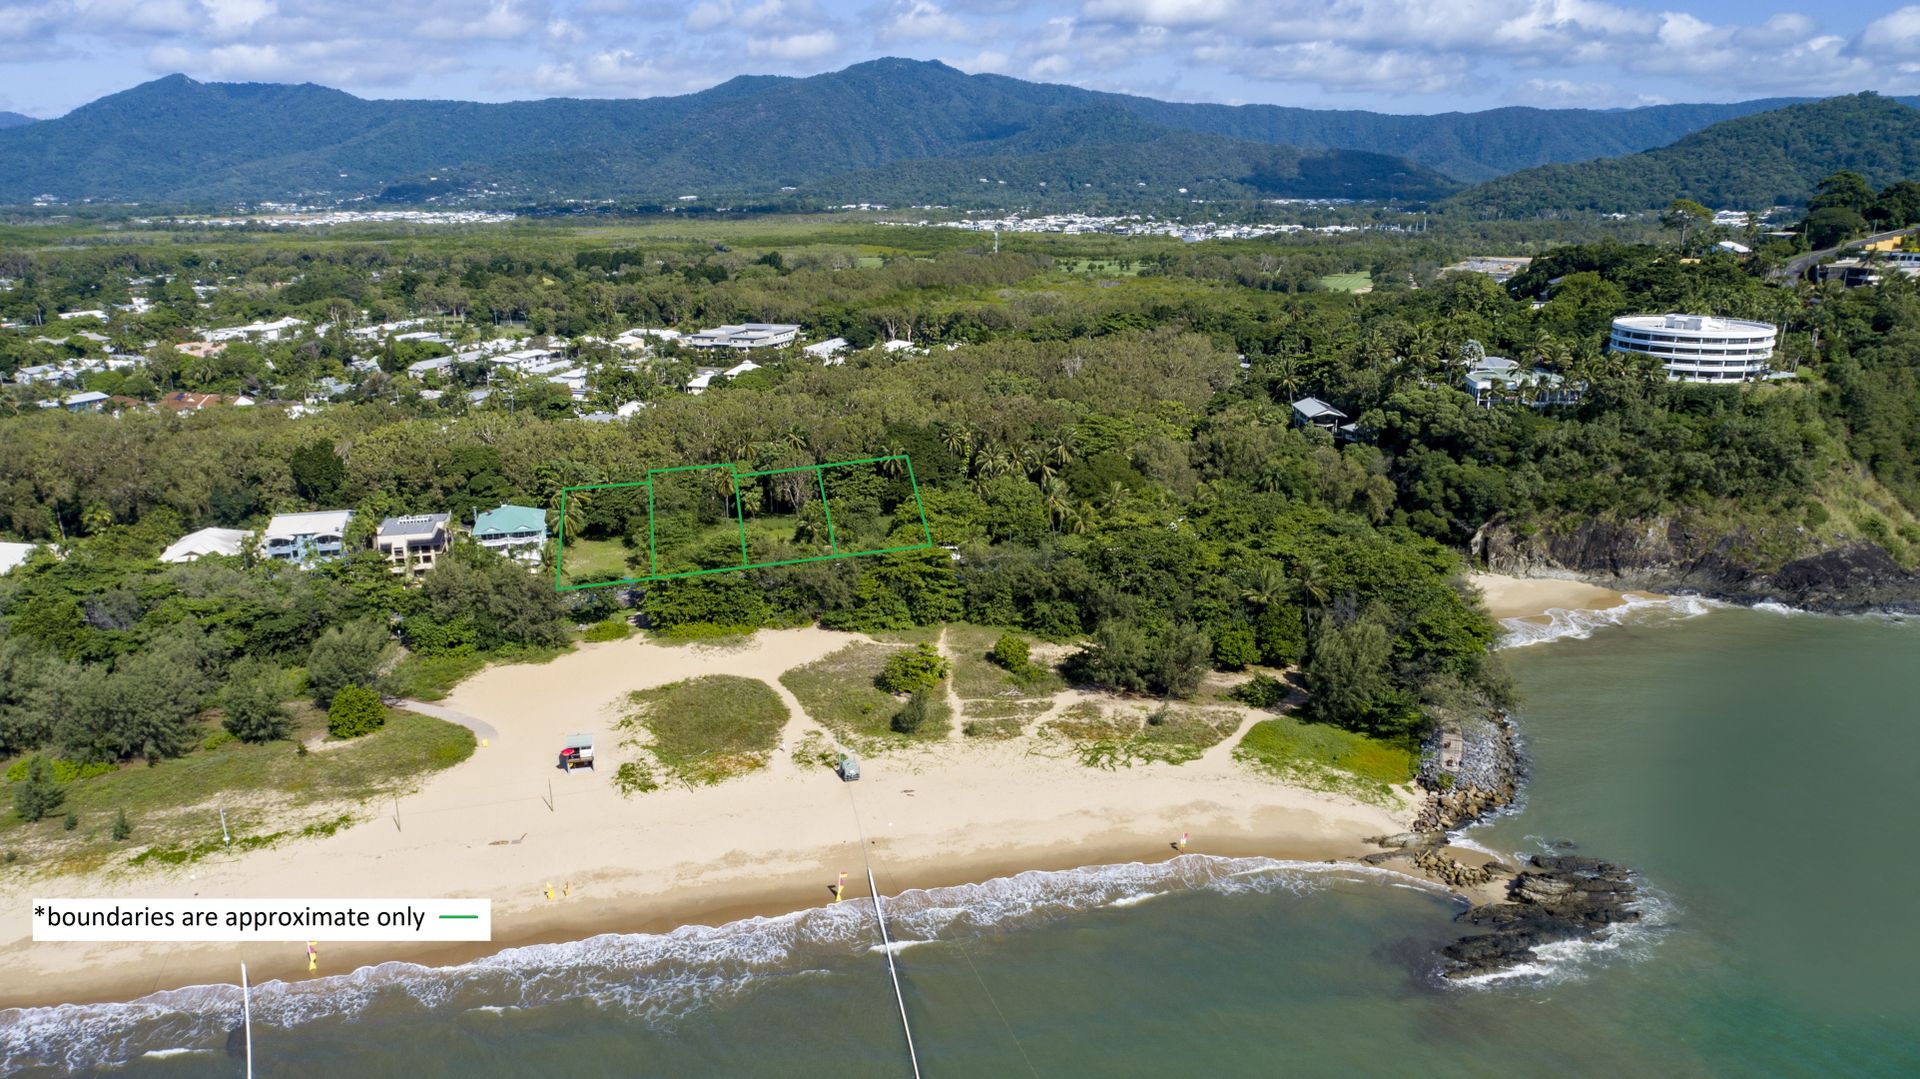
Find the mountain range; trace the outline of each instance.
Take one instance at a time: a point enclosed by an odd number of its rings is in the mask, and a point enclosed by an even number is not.
[[[0,204],[40,197],[206,205],[245,201],[481,196],[506,203],[549,203],[572,198],[670,202],[682,196],[1002,205],[1102,200],[1271,197],[1436,199],[1517,169],[1664,146],[1712,125],[1774,114],[1791,100],[1599,110],[1513,108],[1424,116],[1250,105],[1182,104],[960,71],[936,62],[882,59],[807,78],[742,76],[697,94],[635,100],[555,99],[497,104],[365,99],[316,85],[200,83],[176,74],[97,100],[62,117],[0,129]],[[1476,189],[1460,196],[1463,205],[1483,207]]]
[[[1449,202],[1478,215],[1513,217],[1586,212],[1630,212],[1658,208],[1682,197],[1714,207],[1757,209],[1805,201],[1821,178],[1843,169],[1859,172],[1876,187],[1920,177],[1920,109],[1890,98],[1868,93],[1800,104],[1717,123],[1658,149],[1619,157],[1527,169],[1472,187]]]
[[[0,111],[0,129],[29,124],[35,122],[35,118],[14,112]]]

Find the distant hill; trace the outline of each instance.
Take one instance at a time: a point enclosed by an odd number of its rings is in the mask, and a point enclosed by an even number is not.
[[[1575,212],[1632,212],[1663,207],[1676,198],[1688,198],[1716,208],[1754,208],[1804,202],[1820,179],[1843,168],[1859,172],[1877,187],[1903,179],[1920,178],[1920,110],[1892,99],[1869,93],[1789,106],[1719,123],[1658,149],[1617,158],[1528,169],[1475,186],[1450,200],[1450,204],[1480,216],[1522,217]]]
[[[807,79],[745,75],[698,94],[636,100],[550,100],[493,104],[441,101],[372,101],[311,84],[203,84],[176,74],[97,100],[60,118],[0,130],[0,204],[40,195],[149,202],[385,197],[414,202],[442,195],[486,193],[499,200],[730,198],[778,193],[878,201],[978,202],[984,172],[994,188],[1032,185],[1020,197],[1058,199],[1069,181],[1108,199],[1187,187],[1204,194],[1426,198],[1445,193],[1451,177],[1476,179],[1511,168],[1656,145],[1700,124],[1769,105],[1765,102],[1608,111],[1509,109],[1429,117],[1255,106],[1177,104],[988,75],[970,76],[936,62],[882,59]]]
[[[36,118],[13,112],[0,111],[0,129],[24,125],[36,122]]]

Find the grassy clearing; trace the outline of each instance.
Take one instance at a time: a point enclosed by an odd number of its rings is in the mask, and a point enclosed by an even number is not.
[[[1417,765],[1416,749],[1319,724],[1305,724],[1287,715],[1260,721],[1252,726],[1234,749],[1234,758],[1246,765],[1313,789],[1334,791],[1379,804],[1398,804],[1390,787],[1405,784],[1413,778]]]
[[[991,719],[969,719],[963,723],[963,733],[967,738],[982,741],[1011,739],[1020,736],[1024,729],[1024,722],[1018,718],[993,718]]]
[[[1054,671],[1036,662],[1027,677],[1017,676],[991,661],[987,656],[994,644],[1006,631],[989,627],[966,624],[952,624],[947,628],[946,649],[954,663],[954,690],[963,701],[1015,701],[1048,698],[1064,688],[1064,683]],[[985,715],[970,705],[967,709],[969,715]],[[1030,645],[1039,643],[1027,637]]]
[[[610,576],[617,579],[647,576],[645,548],[633,549],[618,540],[570,539],[565,541],[562,557],[562,574],[567,581],[580,581],[596,577]],[[629,565],[629,558],[636,555],[642,560],[639,569]]]
[[[950,708],[940,687],[930,694],[928,721],[911,737],[892,730],[890,723],[907,698],[883,692],[874,684],[887,659],[896,649],[882,645],[855,643],[813,663],[783,673],[780,681],[794,694],[808,715],[832,731],[842,742],[865,754],[921,742],[938,741],[945,737],[951,722]]]
[[[1185,708],[1169,706],[1147,709],[1122,706],[1109,708],[1090,702],[1080,702],[1040,728],[1042,733],[1066,741],[1075,757],[1085,766],[1109,770],[1157,761],[1175,765],[1194,760],[1232,733],[1241,720],[1241,713],[1230,709]]]
[[[1345,292],[1357,292],[1370,290],[1373,283],[1369,271],[1360,271],[1356,272],[1327,275],[1320,278],[1321,283],[1330,291]]]
[[[789,717],[788,709],[769,685],[757,679],[725,675],[710,675],[633,693],[629,698],[637,710],[618,724],[621,730],[646,736],[625,741],[651,758],[651,762],[635,761],[621,765],[619,783],[631,791],[653,789],[659,782],[650,774],[655,767],[670,781],[689,787],[711,785],[764,768],[778,745],[780,733]],[[643,780],[639,773],[642,767],[650,773]]]
[[[341,818],[342,806],[362,804],[408,791],[427,774],[463,761],[475,750],[475,738],[466,728],[409,712],[391,709],[386,726],[377,732],[319,752],[301,752],[300,742],[325,734],[325,713],[309,705],[296,705],[293,739],[259,745],[219,739],[217,723],[207,723],[207,747],[154,765],[128,764],[110,773],[68,784],[65,805],[50,818],[29,825],[11,812],[12,784],[0,784],[0,848],[16,851],[22,861],[49,872],[72,872],[112,865],[124,854],[156,850],[142,864],[186,860],[221,844],[219,810],[224,807],[235,846],[261,846],[316,832],[312,829]],[[118,843],[110,838],[113,818],[124,809],[132,826],[132,838]],[[62,817],[70,809],[78,819],[75,831],[65,832]]]

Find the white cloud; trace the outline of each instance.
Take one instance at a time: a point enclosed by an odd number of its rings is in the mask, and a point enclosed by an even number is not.
[[[793,62],[816,59],[832,53],[839,48],[839,40],[836,34],[828,29],[769,38],[751,38],[748,42],[748,54],[753,57]]]
[[[1505,96],[1509,103],[1540,108],[1617,108],[1664,104],[1665,99],[1624,91],[1612,83],[1600,82],[1580,82],[1563,79],[1530,79],[1509,89]]]
[[[1246,77],[1271,82],[1308,82],[1330,90],[1429,94],[1456,88],[1468,77],[1471,65],[1464,57],[1390,49],[1371,51],[1356,49],[1332,41],[1294,43],[1247,49],[1203,47],[1195,51],[1196,59],[1220,64]]]
[[[878,36],[886,40],[913,40],[932,39],[956,42],[972,40],[985,27],[948,12],[930,0],[899,0],[891,8]]]
[[[437,40],[466,40],[481,39],[504,40],[523,38],[538,24],[533,17],[519,9],[512,0],[496,0],[478,15],[440,9],[443,13],[419,23],[415,29],[417,36]]]
[[[275,5],[269,0],[200,0],[200,4],[213,31],[217,34],[232,34],[251,26],[275,12]]]
[[[1909,57],[1920,55],[1920,5],[1910,5],[1898,9],[1869,23],[1859,35],[1856,48],[1863,54],[1890,57]]]

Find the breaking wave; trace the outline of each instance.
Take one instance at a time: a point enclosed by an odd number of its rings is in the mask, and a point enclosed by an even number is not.
[[[1623,960],[1636,962],[1650,957],[1658,941],[1668,933],[1674,923],[1674,906],[1665,896],[1650,892],[1635,874],[1635,882],[1641,891],[1629,908],[1640,912],[1640,921],[1615,923],[1602,931],[1595,939],[1559,941],[1535,946],[1532,961],[1492,973],[1442,981],[1448,986],[1463,989],[1494,989],[1515,986],[1535,987],[1557,985],[1583,978],[1587,970],[1598,963]]]
[[[377,1007],[382,1015],[433,1010],[488,1012],[582,1000],[665,1027],[698,1009],[757,991],[761,986],[845,964],[880,948],[871,902],[852,900],[775,917],[754,917],[716,927],[688,926],[663,934],[604,934],[576,941],[513,948],[451,968],[390,961],[344,974],[295,982],[267,981],[252,987],[255,1026],[287,1029],[319,1021],[351,1020]],[[1117,864],[1062,871],[1030,871],[977,884],[909,891],[883,901],[896,949],[1048,924],[1077,912],[1114,907],[1173,892],[1307,894],[1342,882],[1399,882],[1444,896],[1444,888],[1390,870],[1347,864],[1185,854],[1165,862]],[[31,1067],[89,1072],[150,1053],[224,1052],[228,1036],[240,1023],[241,993],[237,985],[216,984],[163,991],[129,1002],[0,1010],[0,1075]]]
[[[1505,631],[1500,648],[1526,647],[1566,639],[1588,639],[1600,628],[1630,624],[1656,624],[1687,619],[1732,606],[1724,602],[1695,595],[1649,596],[1627,594],[1619,605],[1610,608],[1573,610],[1554,608],[1545,612],[1543,622],[1537,618],[1511,618],[1500,620]]]

